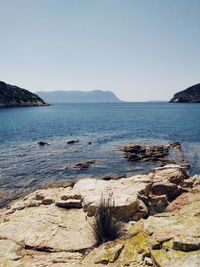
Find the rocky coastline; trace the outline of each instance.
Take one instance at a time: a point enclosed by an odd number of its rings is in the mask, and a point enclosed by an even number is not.
[[[169,102],[172,103],[200,103],[200,83],[198,83],[182,91],[176,93],[173,97]]]
[[[0,108],[11,107],[23,107],[42,106],[48,106],[48,104],[41,98],[37,95],[27,90],[14,85],[6,84],[5,82],[1,81],[0,82]]]
[[[0,210],[0,258],[1,266],[34,266],[51,266],[55,267],[68,266],[157,266],[165,267],[170,266],[200,266],[200,175],[190,176],[185,167],[177,164],[168,164],[157,168],[148,174],[139,174],[131,177],[105,180],[88,178],[82,179],[74,183],[68,182],[64,184],[44,189],[39,189],[28,195],[12,202]],[[120,239],[107,242],[96,248],[93,238],[91,225],[102,195],[106,196],[111,193],[115,204],[114,208],[115,216],[120,216],[125,225],[124,236]]]

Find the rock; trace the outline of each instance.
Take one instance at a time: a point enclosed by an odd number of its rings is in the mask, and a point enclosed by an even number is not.
[[[175,94],[173,97],[169,102],[184,103],[200,103],[200,83],[195,85],[194,85],[186,89]]]
[[[79,140],[77,139],[75,140],[71,140],[67,141],[67,144],[73,144],[79,142]]]
[[[166,208],[169,204],[169,202],[166,195],[165,194],[163,195],[153,195],[151,196],[149,202],[150,200],[149,207],[149,213],[147,214],[152,215],[159,213],[164,212]]]
[[[189,163],[184,162],[184,154],[181,148],[181,146],[180,142],[170,143],[172,144],[162,145],[148,145],[130,144],[119,149],[124,152],[124,158],[128,160],[128,161],[132,161],[151,162],[157,164],[161,164],[161,166],[167,164],[175,164],[180,162],[184,163],[180,163],[185,167],[189,168]],[[175,154],[176,158],[169,158],[169,153],[170,149],[171,149],[173,153],[171,154]]]
[[[171,164],[169,164],[162,167],[156,168],[155,168],[152,173],[148,174],[152,182],[151,189],[151,193],[154,195],[166,195],[169,201],[173,200],[181,194],[188,191],[188,190],[185,186],[185,180],[189,178],[189,174],[186,172],[185,168],[179,165]]]
[[[185,180],[181,176],[185,176],[184,168],[178,165],[174,165],[155,170],[150,175],[137,175],[117,180],[83,179],[75,183],[38,190],[18,200],[14,201],[8,206],[0,210],[0,265],[13,267],[26,266],[36,267],[40,266],[71,267],[105,266],[135,266],[139,267],[152,265],[161,267],[172,266],[200,266],[200,190],[199,175]],[[94,218],[85,215],[93,215],[102,198],[111,195],[114,205],[113,209],[115,216],[124,217],[125,231],[123,238],[105,243],[98,248],[94,247],[92,223]],[[159,183],[174,185],[176,191],[186,180],[192,180],[193,185],[190,184],[189,192],[182,194],[168,205],[164,212],[147,217],[153,207],[162,210],[168,202],[167,194],[159,195],[154,195],[152,190]],[[51,204],[42,205],[44,200],[50,200]],[[175,180],[174,173],[178,173]]]
[[[124,156],[127,160],[134,161],[144,161],[159,162],[163,161],[164,162],[166,161],[165,157],[169,154],[169,146],[148,146],[144,146],[137,144],[128,144],[130,145],[121,148],[121,149],[119,150],[124,151]]]
[[[200,238],[184,236],[177,236],[179,237],[175,237],[173,241],[173,248],[174,250],[187,251],[200,250]]]
[[[171,266],[198,266],[200,263],[200,256],[199,243],[200,227],[199,229],[200,221],[200,200],[199,196],[197,197],[198,194],[189,192],[187,200],[183,205],[177,209],[149,217],[144,223],[144,229],[148,231],[151,237],[150,243],[151,243],[150,249],[150,253],[156,266],[162,266],[160,267]],[[194,252],[187,252],[187,251],[196,249]],[[192,260],[189,264],[189,257]],[[188,265],[183,265],[187,262]]]
[[[83,170],[88,168],[92,165],[91,164],[95,163],[95,160],[87,160],[89,161],[81,162],[80,162],[74,165],[73,168],[77,170]]]
[[[169,204],[166,209],[167,212],[172,211],[178,210],[182,208],[183,208],[183,206],[187,205],[194,202],[200,201],[200,190],[192,190],[191,192],[185,193],[182,194]]]
[[[53,203],[55,201],[51,198],[47,198],[49,197],[45,198],[42,200],[42,204],[47,205],[49,205]]]
[[[123,244],[111,242],[109,242],[107,243],[102,245],[98,248],[93,251],[93,259],[95,264],[100,264],[98,263],[106,264],[115,262],[118,258],[124,246]]]
[[[158,183],[153,183],[151,190],[152,194],[157,195],[163,195],[165,194],[170,201],[174,199],[180,195],[180,194],[184,192],[183,189],[180,188],[175,184],[167,182],[156,182]]]
[[[194,188],[198,188],[198,186],[200,190],[200,175],[195,175],[194,177],[193,175],[194,185],[193,183]]]
[[[187,163],[180,163],[180,166],[185,167],[183,168],[189,169],[191,166],[191,164]]]
[[[148,266],[153,266],[153,262],[151,258],[149,257],[145,257],[144,260],[144,264]]]
[[[64,171],[65,170],[69,169],[70,168],[66,165],[64,166],[59,168],[58,170]]]
[[[61,194],[60,195],[61,200],[65,200],[72,199],[78,200],[82,199],[82,196],[80,192],[76,192],[76,190],[72,190],[71,188],[65,188],[67,189],[63,189]]]
[[[154,168],[154,181],[156,180],[160,180],[160,177],[163,182],[165,180],[171,183],[178,184],[176,185],[181,185],[184,181],[184,180],[189,178],[189,174],[187,173],[186,168],[183,167],[179,165],[173,164],[168,164],[162,167]]]
[[[25,200],[27,199],[40,200],[42,204],[49,205],[53,203],[57,200],[60,199],[61,194],[67,190],[71,191],[71,187],[65,187],[67,188],[61,187],[54,186],[56,187],[50,186],[49,188],[36,190],[36,191],[26,197]]]
[[[2,267],[5,266],[15,266],[11,264],[15,263],[13,262],[20,260],[22,257],[21,253],[22,249],[22,247],[13,241],[11,240],[0,240],[0,263]]]
[[[192,188],[195,182],[195,178],[191,177],[189,178],[184,180],[182,184],[182,187],[191,188]]]
[[[117,180],[122,178],[126,178],[126,175],[125,174],[123,175],[124,174],[120,175],[108,174],[104,176],[103,175],[102,179],[107,181],[110,180],[115,180],[113,179]]]
[[[108,181],[92,179],[86,179],[80,180],[75,184],[73,189],[77,194],[81,194],[83,199],[83,203],[82,203],[84,211],[86,211],[88,216],[94,216],[96,209],[100,202],[102,197],[108,197],[110,193],[112,193],[112,197],[115,207],[115,212],[116,216],[123,217],[127,219],[131,219],[137,213],[137,219],[144,217],[148,211],[146,206],[140,197],[147,196],[149,191],[149,179],[147,175],[138,175],[131,177],[127,178],[123,178],[119,180],[112,180]]]
[[[181,148],[181,143],[179,142],[175,142],[170,144],[169,143],[169,147],[176,147]]]
[[[143,259],[147,256],[149,255],[148,242],[149,244],[149,237],[145,231],[144,233],[141,229],[141,232],[131,232],[134,236],[130,238],[121,240],[116,240],[108,243],[111,248],[116,246],[116,244],[123,245],[123,249],[121,250],[120,254],[113,264],[112,264],[111,260],[113,259],[113,254],[105,253],[109,251],[103,246],[105,245],[101,246],[97,253],[99,252],[99,259],[95,257],[95,260],[103,262],[103,260],[105,260],[104,267],[107,262],[109,267],[110,266],[133,266],[140,267],[144,266],[144,262]],[[94,262],[94,258],[96,255],[96,250],[90,252],[84,259],[82,263],[87,266],[91,266],[92,265],[90,264]],[[98,266],[103,266],[103,263],[98,263]],[[131,231],[135,231],[132,228]],[[104,251],[101,253],[102,249]],[[138,231],[140,231],[139,228]]]
[[[56,206],[69,209],[74,208],[82,208],[82,204],[81,200],[77,199],[69,199],[67,200],[61,200],[56,202],[55,204]]]
[[[1,211],[0,224],[0,263],[5,262],[5,266],[30,266],[49,266],[56,262],[62,264],[65,262],[69,264],[80,262],[84,255],[84,251],[93,246],[94,244],[92,240],[92,228],[86,219],[85,214],[82,209],[71,209],[67,210],[58,208],[54,205],[40,205],[38,208],[32,207],[16,210],[14,213],[6,215],[5,210]]]
[[[35,192],[35,196],[36,200],[43,200],[45,197],[44,193],[38,190],[38,191]]]
[[[49,145],[49,143],[41,141],[37,143],[41,146]]]

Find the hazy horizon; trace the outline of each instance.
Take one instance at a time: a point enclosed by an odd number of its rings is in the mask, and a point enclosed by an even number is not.
[[[164,1],[154,0],[150,1],[146,0],[104,0],[100,1],[84,0],[44,0],[24,1],[0,0],[0,7],[2,11],[0,19],[1,39],[0,50],[1,62],[0,66],[1,80],[35,92],[40,91],[72,91],[76,90],[85,91],[97,90],[112,91],[120,100],[135,102],[157,100],[168,101],[175,93],[200,82],[200,54],[199,50],[200,36],[199,32],[200,26],[200,0],[172,0]]]

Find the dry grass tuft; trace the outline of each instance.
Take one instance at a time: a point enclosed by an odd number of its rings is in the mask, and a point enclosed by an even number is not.
[[[93,230],[94,240],[97,246],[108,241],[111,241],[121,237],[123,233],[123,228],[124,224],[123,223],[119,217],[114,216],[114,212],[115,204],[111,193],[107,197],[103,196],[102,197],[99,205],[96,210],[96,212],[94,216],[94,222],[92,225]]]

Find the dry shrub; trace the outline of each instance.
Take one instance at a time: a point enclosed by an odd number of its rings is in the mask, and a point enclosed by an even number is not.
[[[94,221],[92,225],[94,238],[95,242],[97,246],[105,242],[114,240],[121,237],[123,233],[123,227],[124,225],[120,218],[115,215],[114,216],[115,204],[112,195],[112,194],[107,195],[106,197],[102,195],[99,206],[97,208],[94,217]]]

